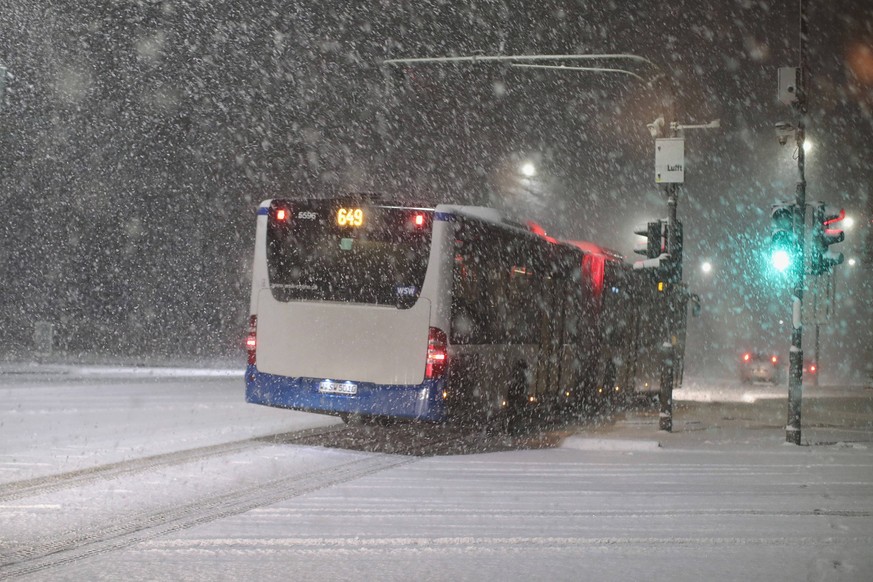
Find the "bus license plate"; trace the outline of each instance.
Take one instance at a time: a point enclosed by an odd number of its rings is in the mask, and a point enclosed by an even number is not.
[[[357,385],[350,382],[345,382],[341,383],[337,382],[324,381],[319,384],[318,392],[323,393],[336,394],[353,395],[357,395]]]

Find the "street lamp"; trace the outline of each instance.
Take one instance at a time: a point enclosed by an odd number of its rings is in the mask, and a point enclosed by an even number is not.
[[[523,176],[529,178],[533,177],[536,173],[536,169],[535,165],[531,162],[526,162],[521,166],[520,170]]]
[[[711,263],[707,261],[706,261],[701,264],[701,269],[704,274],[708,274],[712,271],[712,267],[713,268]]]

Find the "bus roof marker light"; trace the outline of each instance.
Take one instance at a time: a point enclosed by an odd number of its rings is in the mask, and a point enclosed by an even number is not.
[[[419,227],[423,226],[425,222],[425,218],[423,214],[416,214],[413,219],[415,226]]]
[[[287,218],[287,211],[283,208],[278,208],[275,215],[277,221],[285,221]]]

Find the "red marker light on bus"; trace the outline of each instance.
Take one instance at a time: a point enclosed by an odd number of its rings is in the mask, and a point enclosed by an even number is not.
[[[257,331],[257,315],[251,315],[249,321],[249,328],[246,340],[247,362],[250,366],[256,364]]]
[[[425,221],[425,218],[423,214],[417,214],[415,215],[414,216],[413,221],[416,227],[420,227],[424,225]]]
[[[287,212],[285,209],[281,208],[276,210],[275,217],[277,221],[285,221],[287,217]]]

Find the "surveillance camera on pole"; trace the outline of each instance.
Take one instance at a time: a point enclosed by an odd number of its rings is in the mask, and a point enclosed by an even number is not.
[[[791,124],[783,121],[775,123],[775,132],[780,145],[785,146],[789,139],[794,140],[796,135],[796,128]]]
[[[663,116],[660,116],[651,123],[647,124],[647,127],[653,139],[657,139],[663,135],[663,130],[666,124]]]

